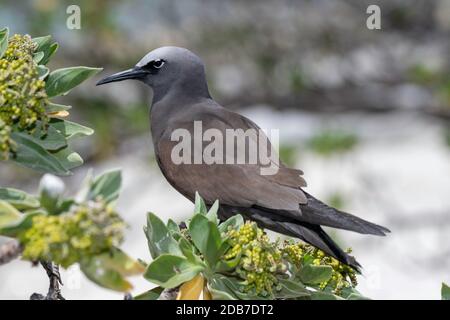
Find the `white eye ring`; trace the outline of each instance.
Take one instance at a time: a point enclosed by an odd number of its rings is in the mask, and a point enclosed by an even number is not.
[[[154,60],[152,63],[152,67],[156,68],[154,69],[158,69],[162,68],[162,67],[165,63],[165,61],[161,59],[156,59],[158,60]]]

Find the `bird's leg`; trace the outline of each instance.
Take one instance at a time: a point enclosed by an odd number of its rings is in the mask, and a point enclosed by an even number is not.
[[[59,266],[52,262],[46,261],[41,261],[40,263],[46,271],[49,278],[49,283],[50,281],[47,297],[37,293],[33,293],[30,298],[32,300],[65,300],[60,291],[60,285],[63,285],[59,271]]]

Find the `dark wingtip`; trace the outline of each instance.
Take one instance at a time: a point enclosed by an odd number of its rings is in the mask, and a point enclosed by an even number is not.
[[[391,232],[388,228],[378,225],[373,225],[376,227],[372,229],[374,231],[369,234],[380,236],[385,236],[389,233],[391,233]]]

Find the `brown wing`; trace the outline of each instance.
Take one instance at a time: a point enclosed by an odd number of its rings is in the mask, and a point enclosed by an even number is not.
[[[199,106],[202,110],[196,110],[190,113],[196,115],[195,119],[187,114],[174,120],[169,124],[163,135],[155,145],[158,150],[158,163],[165,176],[172,186],[192,201],[197,190],[207,203],[212,204],[217,198],[222,204],[243,207],[249,207],[255,205],[267,208],[294,211],[300,212],[299,205],[307,202],[305,195],[299,187],[307,185],[301,175],[301,171],[287,168],[283,165],[279,164],[277,173],[273,175],[262,175],[260,169],[264,166],[259,163],[253,164],[236,164],[235,160],[233,164],[175,164],[172,160],[172,149],[180,142],[171,140],[172,131],[182,128],[194,133],[194,120],[201,121],[203,131],[212,128],[219,130],[226,140],[226,129],[241,129],[246,130],[250,128],[259,129],[253,122],[242,116],[220,107],[214,108]],[[230,155],[226,154],[228,149],[224,148],[225,157]],[[273,149],[269,141],[267,148]],[[236,161],[236,151],[233,157]],[[205,143],[201,146],[204,147],[209,143]]]

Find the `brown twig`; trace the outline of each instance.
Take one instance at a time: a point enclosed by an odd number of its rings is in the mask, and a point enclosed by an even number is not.
[[[22,249],[18,241],[14,240],[12,240],[0,245],[0,265],[6,264],[20,256]]]
[[[161,293],[158,299],[159,300],[176,300],[178,294],[179,288],[180,287],[175,287],[177,288],[164,289]]]
[[[46,296],[38,293],[34,293],[30,296],[30,300],[65,300],[60,291],[60,285],[63,285],[60,275],[59,270],[59,266],[52,262],[42,261],[40,263],[46,271],[49,278],[50,283],[48,292]]]

